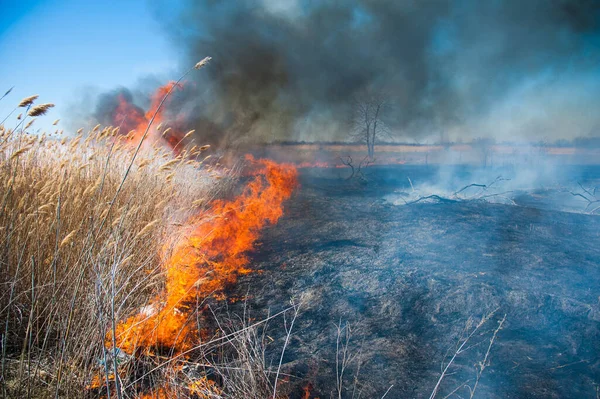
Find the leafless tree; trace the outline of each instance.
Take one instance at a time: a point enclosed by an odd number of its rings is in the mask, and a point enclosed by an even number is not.
[[[547,139],[543,139],[538,142],[538,144],[537,142],[533,148],[533,155],[532,160],[533,162],[542,163],[548,154],[549,147],[550,147],[549,143]]]
[[[358,141],[363,142],[367,145],[368,158],[372,161],[374,161],[375,145],[382,136],[389,135],[389,131],[383,119],[386,112],[389,107],[389,103],[386,95],[378,91],[369,89],[361,91],[355,98],[353,106],[351,123],[352,127],[351,135]]]
[[[491,138],[483,138],[479,137],[481,138],[474,139],[471,144],[473,148],[481,153],[483,160],[483,166],[487,168],[488,162],[492,156],[493,150],[493,145],[495,144],[495,140]],[[490,163],[491,165],[491,160]]]

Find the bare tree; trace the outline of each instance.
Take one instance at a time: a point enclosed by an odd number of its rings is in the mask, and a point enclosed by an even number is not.
[[[548,151],[550,146],[548,141],[547,139],[543,139],[534,145],[533,150],[533,152],[532,150],[534,156],[532,158],[532,162],[536,162],[539,164],[543,163],[543,162],[548,155]]]
[[[471,144],[472,147],[480,152],[482,156],[483,160],[483,166],[487,168],[488,161],[491,157],[493,153],[493,145],[495,144],[495,140],[491,138],[483,138],[479,137],[481,138],[474,139]],[[491,165],[491,160],[490,163]]]
[[[372,162],[374,159],[375,145],[380,138],[385,135],[389,135],[389,131],[383,120],[384,115],[389,105],[387,98],[383,93],[368,89],[363,91],[355,97],[353,108],[351,124],[352,124],[352,131],[351,135],[358,141],[363,142],[367,145],[368,157]]]

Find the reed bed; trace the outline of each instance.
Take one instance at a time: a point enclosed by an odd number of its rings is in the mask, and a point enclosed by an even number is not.
[[[114,323],[136,313],[163,287],[160,253],[167,239],[177,233],[178,226],[227,186],[226,181],[202,168],[202,153],[185,150],[177,157],[157,146],[148,146],[136,158],[133,168],[123,183],[123,178],[133,153],[128,136],[119,133],[118,128],[97,126],[67,137],[58,131],[52,134],[31,134],[27,132],[28,116],[45,113],[51,105],[32,106],[34,96],[18,106],[29,108],[14,130],[0,126],[0,333],[1,354],[0,387],[2,397],[81,397],[93,378],[113,354],[107,352],[105,340]]]

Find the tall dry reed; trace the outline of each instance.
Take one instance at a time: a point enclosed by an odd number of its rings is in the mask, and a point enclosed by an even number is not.
[[[29,135],[27,129],[11,130],[0,125],[0,333],[1,341],[0,388],[2,397],[79,397],[92,378],[112,354],[106,351],[104,343],[108,330],[116,322],[138,312],[163,286],[160,264],[161,248],[179,224],[197,211],[198,201],[206,204],[217,191],[216,179],[200,168],[198,161],[184,162],[159,149],[148,149],[140,153],[119,195],[115,195],[134,151],[120,137],[117,129],[96,127],[86,133],[81,129],[75,136],[64,138],[59,134]]]

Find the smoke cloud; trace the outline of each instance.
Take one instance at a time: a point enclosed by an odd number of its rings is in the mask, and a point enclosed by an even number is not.
[[[218,144],[281,140],[329,141],[347,139],[351,103],[366,90],[381,92],[388,98],[386,123],[397,140],[423,140],[427,138],[455,140],[489,136],[499,140],[551,140],[600,134],[600,98],[597,94],[600,87],[600,0],[517,0],[495,1],[461,0],[388,1],[370,0],[335,1],[213,0],[199,1],[185,0],[175,15],[165,16],[169,3],[155,2],[169,33],[185,55],[182,64],[192,65],[207,54],[213,57],[212,65],[193,77],[196,81],[172,103],[204,140]]]

